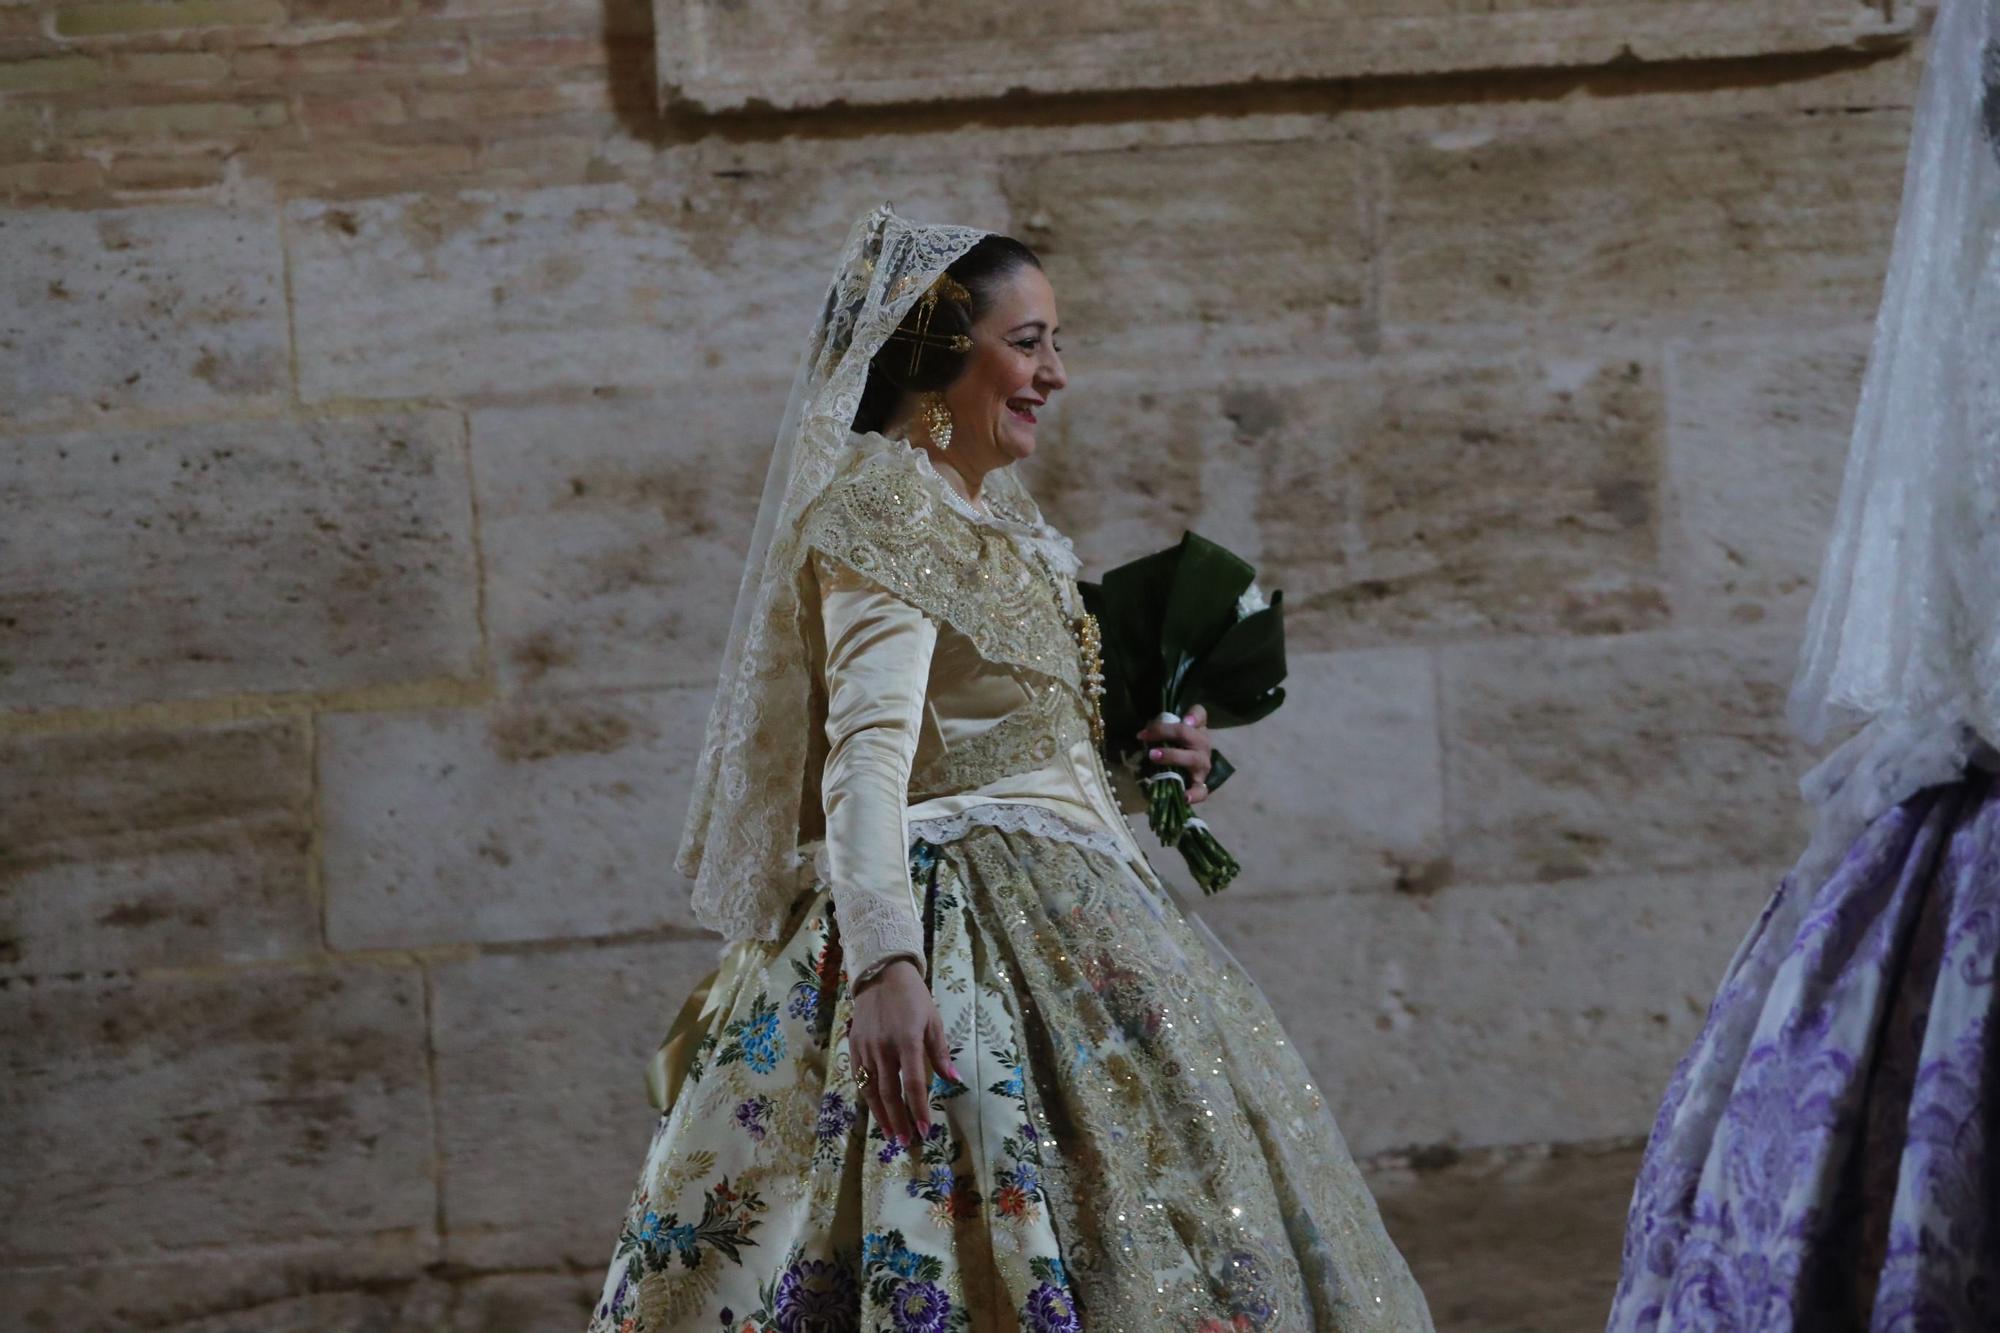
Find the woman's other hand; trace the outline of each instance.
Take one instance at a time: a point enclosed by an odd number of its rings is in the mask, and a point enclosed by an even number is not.
[[[1206,726],[1206,709],[1196,703],[1179,723],[1169,723],[1156,719],[1139,732],[1139,738],[1148,744],[1147,757],[1154,762],[1172,766],[1183,771],[1188,779],[1187,796],[1190,804],[1198,804],[1210,795],[1205,781],[1211,768],[1213,743]]]
[[[900,957],[856,988],[849,1040],[850,1054],[869,1112],[886,1133],[912,1146],[923,1141],[930,1133],[930,1071],[960,1082],[947,1047],[939,1012],[915,963]]]

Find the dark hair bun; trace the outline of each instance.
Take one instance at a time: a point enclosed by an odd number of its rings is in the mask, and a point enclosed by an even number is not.
[[[955,339],[969,340],[973,323],[990,308],[1004,282],[1019,268],[1041,268],[1037,255],[1022,242],[1000,235],[989,235],[981,239],[945,271],[970,300],[954,300],[941,293],[926,322],[921,298],[873,358],[851,429],[862,433],[884,430],[902,395],[943,390],[956,380],[966,366],[970,352],[953,347]]]
[[[946,293],[929,305],[920,297],[875,355],[870,364],[871,376],[880,376],[900,391],[919,392],[942,390],[957,378],[967,362],[973,316],[969,293],[959,300]]]

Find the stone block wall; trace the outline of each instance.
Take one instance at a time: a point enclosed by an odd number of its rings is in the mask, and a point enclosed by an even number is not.
[[[1366,4],[1034,4],[1010,13],[886,0],[783,11],[693,0],[0,0],[0,1142],[0,1328],[525,1331],[579,1327],[650,1129],[639,1067],[715,947],[693,927],[670,857],[767,452],[803,328],[849,219],[872,203],[1013,232],[1042,250],[1064,307],[1071,381],[1031,470],[1046,507],[1097,570],[1197,529],[1254,557],[1291,607],[1293,694],[1282,721],[1225,739],[1244,772],[1211,809],[1247,873],[1202,912],[1265,985],[1326,1088],[1447,1331],[1563,1333],[1602,1326],[1637,1146],[1726,958],[1801,841],[1800,770],[1780,709],[1833,498],[1895,211],[1925,15],[1905,0],[1379,0]]]

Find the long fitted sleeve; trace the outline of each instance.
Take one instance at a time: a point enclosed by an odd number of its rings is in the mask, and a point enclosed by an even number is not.
[[[908,956],[923,965],[924,934],[909,878],[907,824],[908,785],[916,753],[937,627],[921,611],[836,561],[814,553],[826,649],[827,737],[830,746],[821,781],[831,886],[850,977],[858,981],[895,957]]]

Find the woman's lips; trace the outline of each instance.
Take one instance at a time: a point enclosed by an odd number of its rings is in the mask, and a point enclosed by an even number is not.
[[[1036,419],[1032,407],[1026,404],[1010,401],[1006,405],[1010,413],[1018,419],[1030,424],[1036,424]]]

